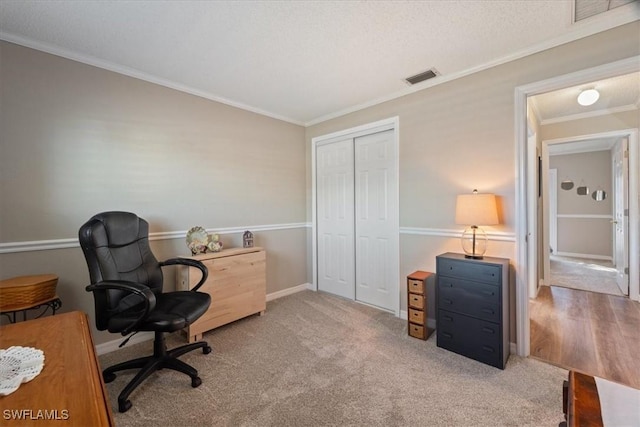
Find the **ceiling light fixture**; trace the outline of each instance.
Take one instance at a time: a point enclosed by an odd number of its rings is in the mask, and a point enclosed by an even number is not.
[[[589,106],[593,104],[598,100],[600,95],[598,91],[594,89],[588,89],[581,92],[577,99],[578,103],[583,106]]]

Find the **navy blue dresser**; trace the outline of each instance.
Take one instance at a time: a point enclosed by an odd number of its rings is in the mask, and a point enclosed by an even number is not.
[[[465,258],[464,254],[446,253],[436,257],[437,278],[436,295],[436,320],[437,346],[504,370],[509,354],[509,259],[486,257],[480,260]]]

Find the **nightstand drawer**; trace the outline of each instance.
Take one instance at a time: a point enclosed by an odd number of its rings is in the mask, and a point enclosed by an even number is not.
[[[423,295],[425,290],[424,281],[409,278],[407,281],[407,288],[408,292],[416,294],[420,294]]]
[[[443,310],[439,310],[437,322],[437,338],[439,346],[463,355],[469,356],[477,360],[491,365],[496,367],[503,368],[502,359],[502,350],[501,346],[502,338],[499,324],[480,320],[464,315]]]
[[[408,320],[413,323],[425,325],[425,315],[424,311],[418,310],[413,309],[409,308],[408,313]]]
[[[418,309],[423,310],[425,306],[425,297],[421,295],[413,294],[409,294],[408,297],[408,302],[409,308],[414,308]]]
[[[426,331],[425,327],[420,325],[412,324],[414,323],[409,323],[408,326],[408,331],[410,336],[421,339],[425,339],[426,335],[425,336]]]
[[[439,275],[445,275],[465,279],[500,285],[502,280],[501,273],[501,266],[461,261],[451,259],[437,258],[437,271]]]

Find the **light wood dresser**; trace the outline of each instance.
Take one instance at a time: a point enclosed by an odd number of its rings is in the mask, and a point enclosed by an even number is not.
[[[211,304],[207,312],[188,327],[187,334],[190,343],[202,339],[202,333],[256,313],[263,314],[266,308],[266,253],[264,249],[259,247],[252,248],[234,248],[188,257],[203,262],[208,269],[208,278],[199,291],[211,294]],[[177,290],[189,290],[197,284],[201,277],[200,271],[194,267],[180,266],[177,270],[176,286]]]

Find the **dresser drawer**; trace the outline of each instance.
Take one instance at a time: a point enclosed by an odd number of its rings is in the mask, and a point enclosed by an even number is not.
[[[410,323],[409,322],[408,327],[408,331],[410,336],[421,339],[425,339],[426,337],[425,332],[426,334],[426,328],[423,326]]]
[[[494,323],[471,318],[471,317],[445,310],[439,310],[437,321],[437,338],[438,346],[491,365],[500,368],[504,368],[502,357],[502,338],[499,325]]]
[[[437,269],[438,275],[444,275],[464,279],[479,281],[492,284],[500,285],[502,281],[501,272],[501,266],[495,265],[483,264],[458,260],[442,258],[437,258]]]
[[[490,321],[499,322],[501,318],[501,296],[499,286],[488,285],[446,277],[438,277],[438,290],[437,303],[439,308],[473,316]]]
[[[423,295],[413,294],[408,294],[408,304],[409,308],[414,308],[416,309],[423,310],[425,306],[425,298]]]
[[[425,312],[420,310],[417,310],[409,308],[408,313],[408,320],[413,323],[425,325]]]
[[[407,281],[407,291],[410,293],[418,294],[422,295],[426,292],[425,291],[424,281],[409,278]]]

